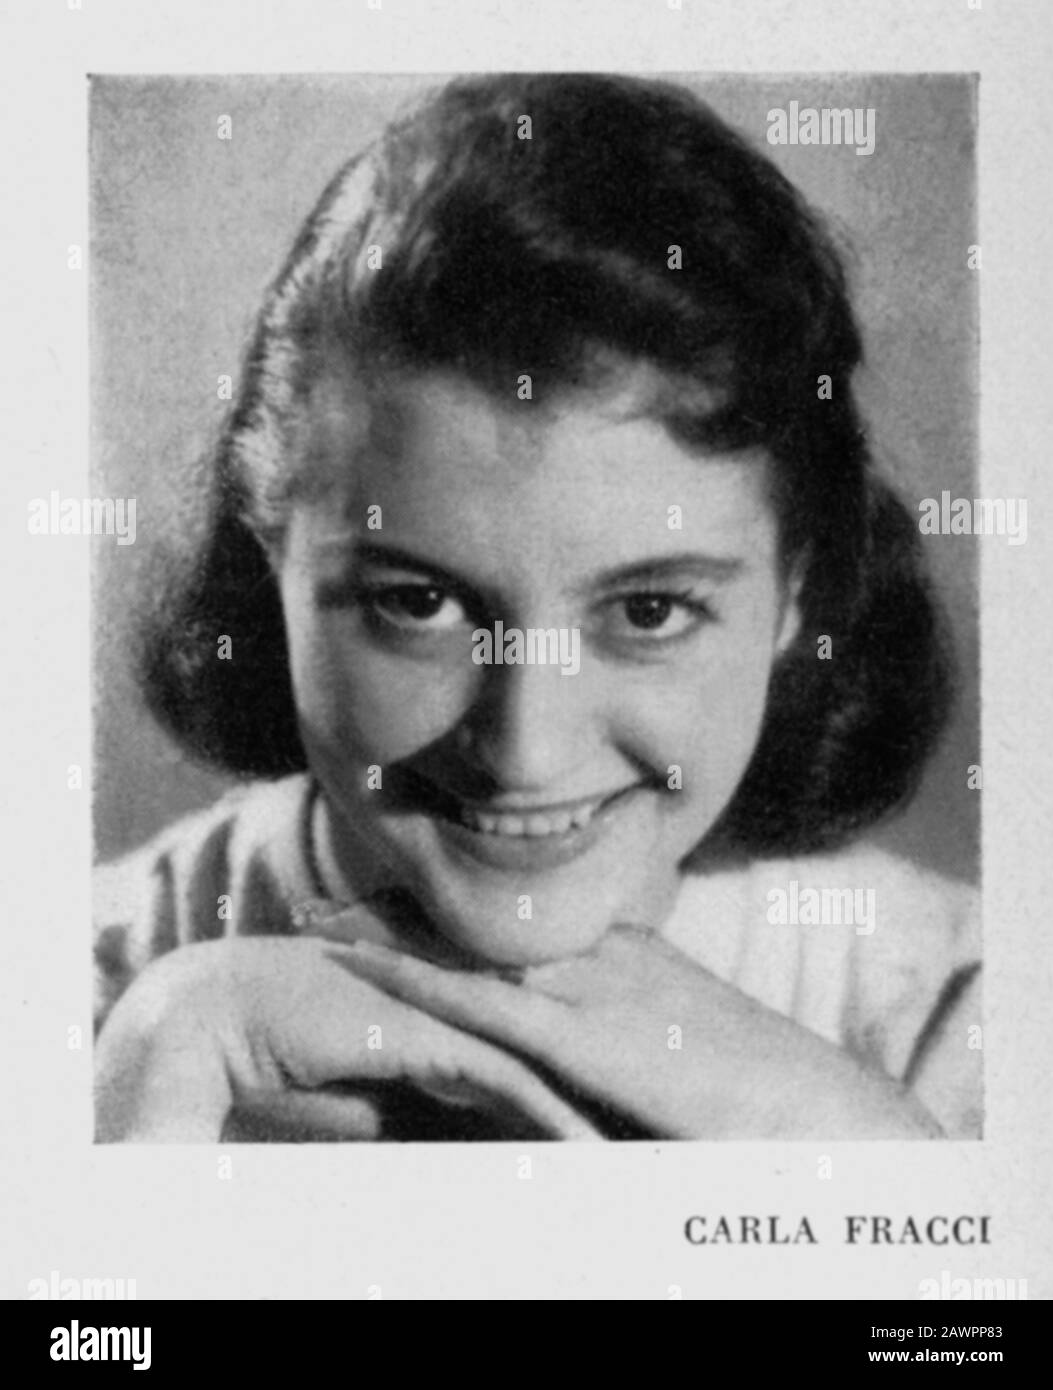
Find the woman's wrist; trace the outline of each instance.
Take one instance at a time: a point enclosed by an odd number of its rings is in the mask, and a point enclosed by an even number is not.
[[[96,1043],[96,1137],[99,1142],[217,1142],[233,1099],[227,1063],[220,1040],[205,1013],[200,994],[194,996],[176,958],[160,963],[149,980],[144,977],[119,1001]]]

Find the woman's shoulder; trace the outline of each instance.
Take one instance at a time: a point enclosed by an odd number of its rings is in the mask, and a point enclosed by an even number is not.
[[[207,807],[184,816],[162,829],[144,844],[96,868],[94,902],[104,915],[119,914],[127,907],[126,893],[134,887],[159,878],[177,885],[207,878],[210,884],[229,880],[233,871],[249,862],[267,861],[278,871],[302,872],[302,824],[313,789],[308,776],[299,774],[272,782],[255,782],[234,788]]]
[[[980,956],[979,893],[974,886],[867,841],[835,851],[790,858],[759,859],[686,876],[666,933],[684,945],[703,945],[700,936],[712,934],[704,922],[715,912],[743,932],[759,934],[770,942],[780,934],[817,936],[822,928],[842,928],[839,940],[865,942],[868,953],[886,963],[935,953],[965,963]]]
[[[104,1014],[133,976],[152,959],[181,945],[234,933],[285,931],[294,902],[315,895],[307,850],[307,822],[314,789],[307,775],[300,774],[274,782],[258,782],[235,788],[208,807],[178,819],[141,846],[97,868],[92,879],[96,962],[100,979],[99,1005]]]

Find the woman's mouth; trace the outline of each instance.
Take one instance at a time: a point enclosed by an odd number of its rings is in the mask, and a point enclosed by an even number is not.
[[[650,788],[640,781],[618,790],[572,801],[543,805],[517,805],[513,807],[486,805],[445,797],[427,808],[443,845],[455,858],[499,872],[533,873],[554,870],[588,853],[606,834],[612,823],[628,812]]]
[[[638,785],[633,783],[633,787],[587,799],[540,808],[523,807],[508,810],[476,807],[468,804],[461,805],[461,823],[471,830],[479,833],[520,838],[541,838],[564,835],[573,830],[585,829],[601,809]]]

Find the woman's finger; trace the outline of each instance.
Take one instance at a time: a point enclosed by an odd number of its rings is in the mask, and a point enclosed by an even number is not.
[[[393,996],[449,1023],[521,1051],[548,1065],[557,1065],[569,1032],[570,1011],[563,1002],[487,974],[446,969],[369,942],[360,941],[341,949],[337,958],[358,976],[368,979]]]
[[[526,1064],[489,1039],[473,1035],[486,1030],[476,1026],[469,1032],[408,1000],[399,999],[380,982],[369,981],[348,968],[359,948],[327,941],[284,943],[297,949],[298,970],[269,975],[257,1019],[275,1073],[293,1090],[313,1091],[334,1084],[407,1082],[425,1092],[446,1089],[515,1109],[552,1137],[567,1139],[601,1139],[600,1133]],[[440,968],[412,961],[430,971]],[[303,959],[305,950],[311,954],[310,964]]]
[[[451,1052],[443,1060],[439,1073],[456,1077],[461,1096],[468,1099],[474,1096],[482,1103],[496,1099],[533,1122],[545,1133],[556,1139],[590,1141],[603,1139],[603,1135],[583,1116],[560,1097],[522,1061],[481,1039],[435,1022],[449,1037]],[[422,1088],[434,1095],[434,1085],[424,1078]]]
[[[324,899],[310,899],[299,903],[293,913],[293,924],[301,935],[321,938],[344,944],[365,941],[399,950],[415,957],[454,967],[468,967],[471,961],[465,952],[443,938],[432,929],[411,895],[397,890],[386,890],[353,904]]]
[[[292,1090],[245,1092],[238,1095],[225,1124],[222,1139],[227,1142],[366,1142],[381,1138],[382,1122],[380,1110],[375,1102],[365,1097],[325,1091]]]

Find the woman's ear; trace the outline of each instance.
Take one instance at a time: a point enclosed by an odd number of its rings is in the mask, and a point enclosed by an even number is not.
[[[802,591],[809,555],[805,552],[793,562],[784,583],[782,602],[776,641],[776,655],[781,656],[792,646],[800,632],[801,620],[800,595]]]

